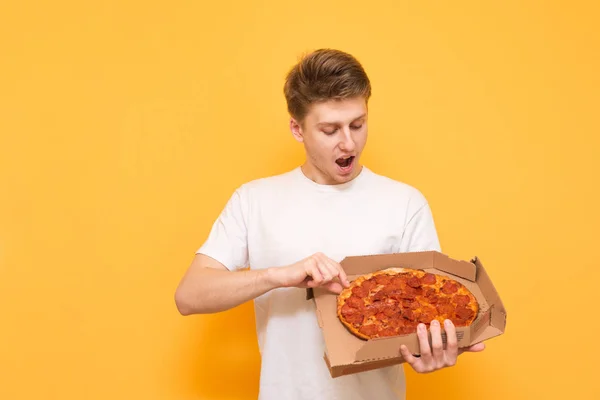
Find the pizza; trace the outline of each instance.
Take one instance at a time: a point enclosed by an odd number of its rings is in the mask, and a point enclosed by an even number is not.
[[[344,289],[337,297],[337,315],[342,324],[346,326],[350,332],[362,339],[397,336],[416,332],[417,325],[422,322],[428,327],[434,319],[442,323],[446,319],[451,320],[456,327],[470,326],[479,312],[479,305],[474,295],[461,283],[448,277],[415,269],[393,267],[362,275],[353,280],[348,288]]]

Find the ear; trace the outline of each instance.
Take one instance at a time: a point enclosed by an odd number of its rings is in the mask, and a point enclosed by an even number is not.
[[[290,121],[290,130],[295,139],[299,142],[303,142],[303,134],[301,125],[293,118],[291,118]]]

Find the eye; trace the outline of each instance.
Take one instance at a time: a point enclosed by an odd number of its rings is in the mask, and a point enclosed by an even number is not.
[[[351,126],[352,129],[357,130],[361,128],[362,128],[362,124],[359,125]]]
[[[335,129],[321,130],[327,135],[332,135],[336,133],[338,129],[337,128],[333,128]]]

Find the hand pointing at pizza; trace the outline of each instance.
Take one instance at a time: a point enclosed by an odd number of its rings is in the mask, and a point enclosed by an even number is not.
[[[447,339],[446,349],[443,348],[440,323],[436,320],[433,320],[430,325],[431,339],[431,347],[429,343],[427,331],[424,324],[420,324],[417,328],[417,335],[419,340],[420,350],[420,356],[414,356],[409,352],[407,346],[401,345],[400,352],[409,365],[418,373],[427,373],[455,365],[457,361],[458,355],[464,352],[479,352],[485,349],[485,343],[479,343],[467,348],[458,349],[456,332],[455,327],[450,320],[445,320],[444,327]]]
[[[345,273],[340,264],[321,253],[316,253],[308,257],[289,266],[274,268],[270,270],[273,279],[278,287],[289,287],[312,288],[320,286],[325,288],[335,293],[340,293],[344,287],[349,287],[349,282]]]

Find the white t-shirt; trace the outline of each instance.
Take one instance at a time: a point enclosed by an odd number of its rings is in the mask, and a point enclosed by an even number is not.
[[[340,185],[321,185],[312,181],[298,168],[279,175],[255,180],[240,186],[234,193],[213,226],[208,238],[198,251],[219,261],[231,270],[247,267],[254,269],[290,265],[318,251],[339,262],[346,256],[430,250],[441,250],[429,205],[423,195],[413,187],[377,174],[364,167],[354,180]],[[257,333],[261,355],[260,393],[259,400],[393,400],[405,398],[405,375],[401,365],[334,378],[331,377],[324,361],[324,341],[315,315],[314,300],[306,300],[306,290],[299,288],[279,288],[266,293],[254,300]]]

